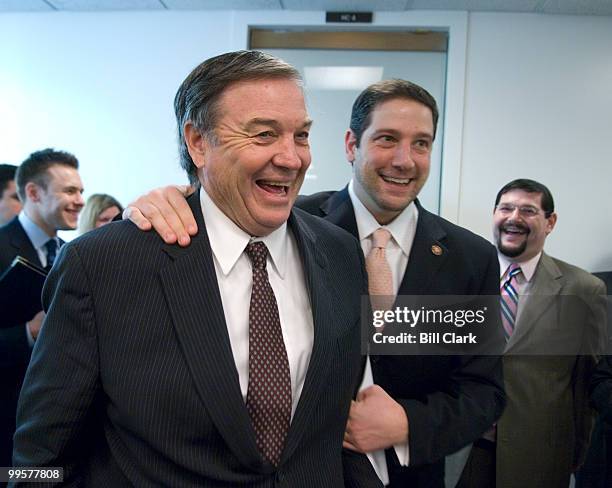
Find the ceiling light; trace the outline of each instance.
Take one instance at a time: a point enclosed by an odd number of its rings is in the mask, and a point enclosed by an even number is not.
[[[362,90],[373,83],[382,80],[383,72],[383,67],[336,66],[315,66],[313,67],[304,67],[304,73],[306,88],[312,90]]]

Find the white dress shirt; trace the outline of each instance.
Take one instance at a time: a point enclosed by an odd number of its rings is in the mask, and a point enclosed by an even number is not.
[[[311,305],[306,285],[302,263],[294,237],[286,223],[267,236],[260,238],[253,238],[243,231],[218,208],[205,191],[200,189],[200,198],[204,219],[212,250],[215,270],[233,355],[239,377],[241,391],[245,402],[247,397],[249,370],[249,312],[252,284],[252,268],[250,260],[244,251],[249,241],[263,241],[269,250],[267,265],[269,280],[277,301],[282,332],[288,358],[291,380],[292,402],[292,418],[295,411],[303,386],[309,363],[314,339],[314,330]]]
[[[381,226],[355,194],[353,180],[350,181],[348,189],[354,212],[358,230],[360,245],[366,257],[372,248],[372,233],[382,227],[390,232],[391,238],[386,248],[385,254],[392,273],[393,291],[396,296],[407,266],[410,253],[416,232],[418,217],[418,210],[414,202],[410,203],[393,221],[386,225]],[[384,451],[380,450],[367,454],[378,476],[385,485],[389,484],[388,470]],[[393,445],[401,465],[405,466],[409,465],[409,448],[407,440],[405,444]],[[363,380],[360,387],[361,390],[374,384],[370,361],[368,356]]]
[[[51,239],[55,239],[59,247],[59,243],[57,237],[48,236],[44,230],[43,230],[26,215],[22,210],[18,216],[18,219],[36,252],[43,267],[47,267],[47,251],[45,247],[46,242]]]

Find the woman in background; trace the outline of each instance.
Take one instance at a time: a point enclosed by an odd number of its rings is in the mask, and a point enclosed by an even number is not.
[[[88,198],[85,206],[81,214],[79,222],[78,231],[79,235],[109,223],[119,214],[123,212],[123,208],[119,202],[112,196],[105,194],[93,194]]]

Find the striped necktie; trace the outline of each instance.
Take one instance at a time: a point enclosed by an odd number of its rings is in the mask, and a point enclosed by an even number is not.
[[[503,327],[506,340],[507,342],[514,331],[519,299],[517,277],[521,272],[520,266],[513,262],[508,268],[505,274],[505,279],[500,289],[501,313]]]

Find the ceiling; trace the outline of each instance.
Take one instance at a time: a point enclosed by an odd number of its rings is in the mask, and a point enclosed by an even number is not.
[[[535,13],[612,16],[612,0],[0,0],[0,12],[92,11],[161,10],[210,10],[214,9],[231,10],[283,10],[298,11],[302,10],[329,11],[372,11],[450,10],[497,12],[528,12]]]

